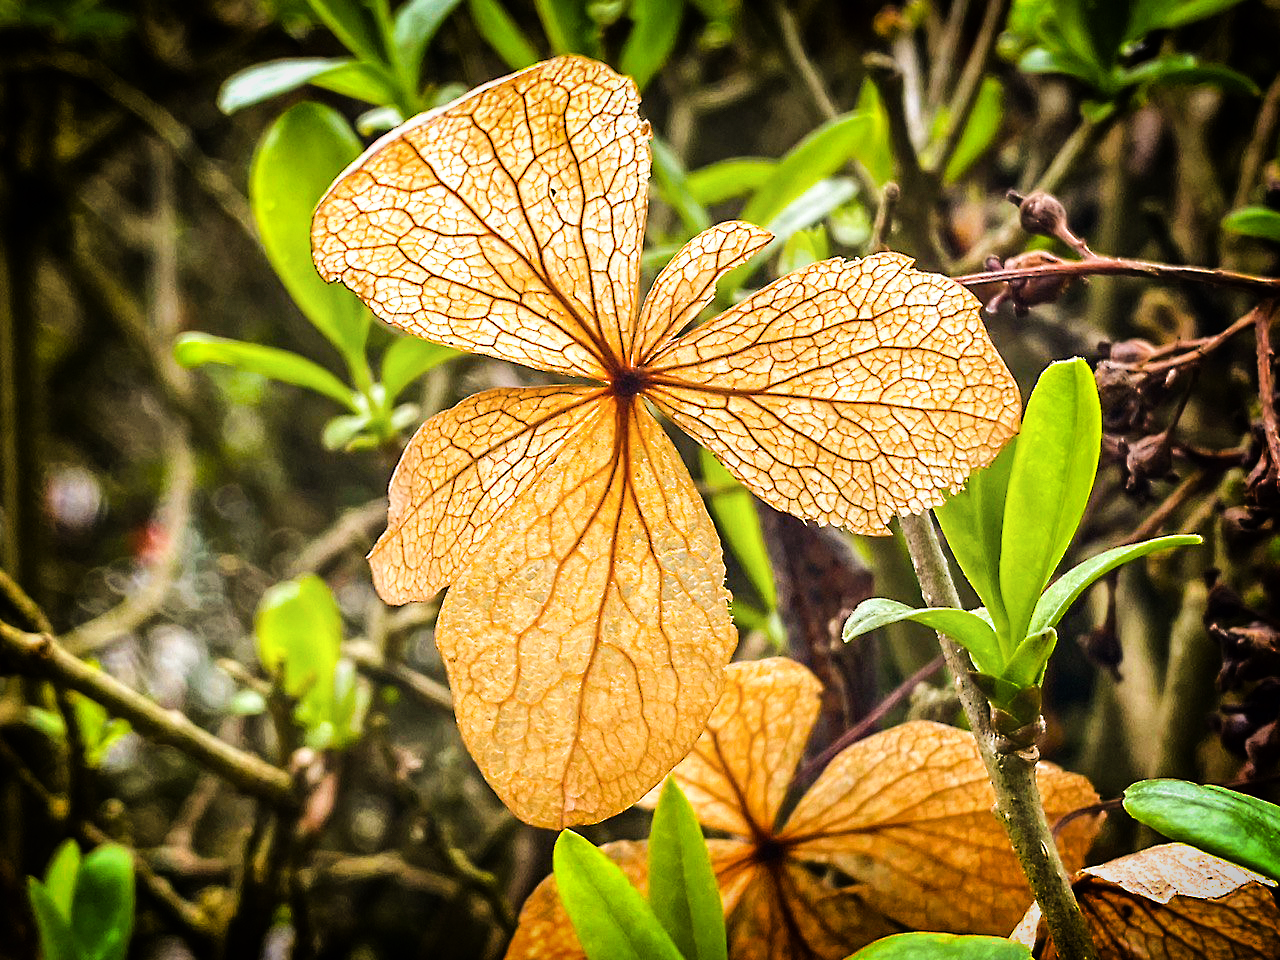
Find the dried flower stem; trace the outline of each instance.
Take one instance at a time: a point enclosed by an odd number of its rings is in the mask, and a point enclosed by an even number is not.
[[[1226,270],[1176,265],[1145,261],[1097,256],[1089,259],[1058,262],[1036,266],[994,270],[954,277],[955,282],[967,287],[1038,277],[1115,276],[1145,277],[1186,282],[1198,282],[1273,296],[1280,294],[1280,279],[1246,274]]]
[[[939,634],[939,641],[957,687],[958,694],[996,794],[996,812],[1004,825],[1040,908],[1060,957],[1064,960],[1096,960],[1097,956],[1049,827],[1035,777],[1038,749],[1008,752],[997,749],[998,739],[991,726],[989,704],[970,678],[967,658],[960,647],[945,635]],[[927,606],[962,606],[935,531],[930,513],[919,516],[900,518],[901,527]]]

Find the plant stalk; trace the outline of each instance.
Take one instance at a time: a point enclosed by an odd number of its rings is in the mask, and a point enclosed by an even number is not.
[[[958,694],[996,794],[996,811],[1005,828],[1062,960],[1097,960],[1097,956],[1046,818],[1035,775],[1039,750],[1003,751],[991,726],[989,705],[970,677],[967,658],[960,646],[943,634],[938,634],[942,650],[957,685]],[[917,574],[926,606],[961,607],[960,600],[934,528],[931,512],[917,516],[900,516],[901,528]]]

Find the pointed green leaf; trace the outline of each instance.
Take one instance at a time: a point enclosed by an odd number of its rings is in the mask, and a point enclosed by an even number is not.
[[[597,54],[599,45],[586,10],[586,5],[579,0],[534,0],[534,4],[554,55],[583,54],[591,56]]]
[[[631,76],[641,91],[667,61],[678,37],[684,5],[683,0],[632,0],[629,15],[634,24],[620,53],[619,68],[621,72]]]
[[[459,355],[457,351],[445,346],[410,336],[397,338],[383,355],[381,369],[381,381],[388,403],[393,402],[406,387],[425,373]]]
[[[1004,87],[998,79],[989,76],[984,78],[967,123],[945,168],[943,179],[945,184],[952,184],[959,180],[988,149],[994,141],[1003,117]]]
[[[649,899],[655,915],[686,960],[726,960],[727,952],[723,907],[704,837],[692,807],[674,779],[668,778],[664,784],[653,818],[649,839]]]
[[[376,62],[384,59],[384,52],[378,36],[378,28],[365,5],[357,0],[307,0],[317,17],[352,53],[364,60]]]
[[[1146,25],[1148,30],[1155,29],[1175,29],[1184,25],[1219,14],[1239,4],[1243,0],[1182,0],[1182,2],[1170,2],[1170,0],[1158,0],[1150,4],[1154,12],[1150,22]]]
[[[97,847],[83,858],[77,877],[71,912],[72,933],[83,960],[125,960],[134,919],[134,877],[132,856],[127,849],[117,844],[108,843]]]
[[[1078,358],[1051,364],[1041,376],[1028,401],[1008,480],[1000,552],[1000,591],[1007,617],[1009,636],[1015,645],[1026,636],[1035,605],[1075,534],[1092,489],[1101,447],[1101,409],[1094,378],[1086,361]]]
[[[1039,685],[1043,678],[1047,662],[1056,644],[1057,632],[1050,627],[1034,633],[1024,639],[1017,647],[1002,673],[1002,678],[1022,688]]]
[[[1170,535],[1138,543],[1113,548],[1082,562],[1065,573],[1048,588],[1038,601],[1028,629],[1032,633],[1057,625],[1070,607],[1088,587],[1115,568],[1158,550],[1201,544],[1203,540],[1199,535]]]
[[[777,165],[777,161],[763,158],[741,157],[716,162],[687,173],[686,186],[691,196],[699,203],[708,206],[755,191],[768,179]]]
[[[36,878],[28,877],[28,893],[39,934],[42,960],[81,960],[67,917],[60,910],[47,889]]]
[[[395,81],[389,72],[380,64],[361,61],[350,61],[316,76],[310,82],[314,85],[333,92],[382,107],[393,104],[396,99]]]
[[[363,363],[363,349],[371,317],[356,295],[340,284],[327,285],[316,271],[312,261],[310,234],[312,211],[335,177],[360,153],[361,143],[343,117],[331,108],[311,101],[293,106],[268,129],[254,156],[250,179],[250,200],[267,257],[304,315],[338,348],[353,368]]]
[[[408,77],[419,77],[421,63],[426,47],[446,18],[453,12],[460,0],[408,0],[396,12],[394,19],[393,39],[396,58]]]
[[[769,611],[777,607],[777,599],[773,568],[765,542],[753,495],[734,478],[709,451],[699,446],[698,453],[704,487],[708,492],[707,502],[719,532]]]
[[[689,238],[711,226],[711,219],[705,208],[692,196],[687,185],[687,176],[679,160],[662,138],[655,137],[651,142],[653,181],[663,199],[676,211],[685,227],[686,234]]]
[[[1216,785],[1200,785],[1179,780],[1157,779],[1137,782],[1125,790],[1123,804],[1131,816],[1172,840],[1184,842],[1258,872],[1280,883],[1280,806]]]
[[[243,108],[295,89],[311,81],[316,77],[353,62],[350,58],[286,58],[255,64],[236,73],[224,82],[218,93],[217,105],[225,114],[231,114]]]
[[[328,371],[306,358],[287,350],[195,332],[180,335],[174,347],[175,357],[182,366],[190,368],[210,363],[224,365],[279,381],[303,387],[331,398],[348,409],[355,409],[351,389]]]
[[[1250,206],[1233,211],[1223,218],[1221,226],[1225,231],[1237,234],[1266,240],[1280,244],[1280,212],[1261,206]]]
[[[873,598],[860,603],[846,622],[842,633],[845,642],[877,628],[905,620],[920,623],[950,637],[968,650],[975,666],[982,672],[997,675],[1003,670],[1004,662],[994,630],[988,620],[976,612],[950,608],[913,608],[894,600],[883,598]]]
[[[1026,947],[1004,938],[976,935],[960,935],[941,933],[911,932],[893,935],[874,942],[858,951],[846,960],[1031,960],[1032,954]]]
[[[524,69],[540,60],[537,50],[498,0],[469,0],[468,7],[477,30],[481,36],[512,70]]]
[[[338,661],[342,636],[342,619],[336,600],[325,582],[313,573],[276,584],[264,593],[255,615],[255,632],[260,660],[269,672],[282,674],[282,687],[288,695],[301,699],[296,712],[299,722],[311,726],[330,719],[335,671]]]
[[[65,917],[70,917],[76,879],[81,861],[80,848],[74,839],[66,839],[55,851],[46,870],[44,884],[51,898],[61,914]]]
[[[588,960],[683,960],[680,952],[666,933],[646,900],[631,885],[621,870],[582,836],[566,830],[560,833],[553,851],[554,874],[559,895]]]
[[[1008,627],[999,583],[1001,545],[1007,488],[1017,440],[1016,436],[988,466],[972,473],[965,488],[948,499],[935,513],[951,552],[965,577],[983,602],[998,633],[1003,634]]]

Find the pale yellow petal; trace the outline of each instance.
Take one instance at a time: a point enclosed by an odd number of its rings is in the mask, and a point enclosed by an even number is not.
[[[774,658],[731,664],[726,671],[725,690],[693,750],[672,772],[705,827],[723,830],[747,838],[770,834],[815,720],[820,705],[821,685],[813,674],[801,664],[787,658]],[[655,792],[646,799],[649,805],[657,802]]]
[[[993,811],[994,794],[971,734],[953,727],[915,720],[867,738],[839,753],[802,798],[779,835],[797,859],[832,864],[858,882],[866,901],[909,929],[1005,935],[1017,921],[1032,897],[1005,832]],[[1041,762],[1036,776],[1051,824],[1069,812],[1097,802],[1097,796],[1086,779]],[[1068,870],[1078,869],[1098,827],[1096,818],[1078,818],[1059,836],[1059,847]]]
[[[424,422],[408,445],[390,482],[388,526],[369,555],[375,588],[386,602],[396,604],[427,599],[456,577],[505,510],[545,472],[569,437],[584,424],[583,412],[599,388],[550,387],[494,390],[475,395]]]
[[[453,687],[458,724],[472,757],[508,808],[527,822],[549,828],[596,821],[626,809],[658,781],[692,748],[721,692],[724,670],[737,638],[728,614],[722,555],[712,523],[674,447],[641,404],[605,398],[584,409],[584,424],[543,477],[515,502],[446,595],[435,634]]]
[[[978,300],[945,277],[913,270],[907,257],[886,252],[857,261],[828,260],[787,275],[715,319],[676,339],[650,361],[645,393],[673,420],[712,451],[741,481],[772,506],[798,516],[869,534],[885,533],[888,519],[937,505],[975,469],[988,463],[1017,429],[1021,410],[1018,390],[983,328]]]
[[[327,280],[341,280],[362,297],[383,320],[430,340],[548,370],[599,377],[621,356],[625,329],[634,319],[647,200],[649,125],[639,117],[635,83],[595,61],[563,56],[494,82],[439,110],[418,117],[379,140],[342,175],[319,204],[311,231],[316,266]]]
[[[644,366],[648,358],[674,335],[686,327],[714,299],[717,281],[728,271],[762,249],[773,237],[769,231],[742,221],[731,221],[718,224],[700,233],[679,250],[658,275],[649,291],[637,323],[630,355],[635,365]]]

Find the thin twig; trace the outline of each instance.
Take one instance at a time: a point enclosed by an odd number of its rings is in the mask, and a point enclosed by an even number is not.
[[[936,53],[932,58],[927,96],[931,103],[939,103],[943,99],[946,85],[950,80],[953,63],[964,29],[964,24],[968,10],[968,0],[953,0],[948,12],[946,24],[934,47]]]
[[[387,513],[387,502],[385,497],[380,497],[361,506],[347,510],[328,528],[308,543],[298,552],[285,574],[289,577],[295,577],[304,573],[322,571],[348,551],[357,549],[363,552],[372,544],[374,533],[385,522]]]
[[[369,649],[353,644],[344,646],[344,653],[355,665],[359,672],[378,682],[392,685],[425,706],[452,714],[454,709],[452,696],[449,688],[400,662],[386,663]]]
[[[1278,75],[1268,89],[1261,105],[1250,140],[1242,156],[1239,177],[1232,201],[1232,209],[1245,206],[1258,178],[1263,164],[1274,146],[1276,129],[1280,121],[1280,75]]]
[[[801,80],[805,90],[823,121],[835,118],[839,112],[818,71],[805,51],[794,16],[784,3],[775,0],[771,5],[779,27],[784,51],[794,70]]]
[[[1280,303],[1274,300],[1268,300],[1257,307],[1251,314],[1254,318],[1256,334],[1256,347],[1258,378],[1258,390],[1263,430],[1273,471],[1280,471],[1280,424],[1277,417],[1274,377],[1274,355],[1271,340],[1271,329]]]
[[[981,25],[948,107],[946,130],[929,157],[929,167],[939,174],[944,171],[961,139],[978,96],[981,82],[989,57],[1006,16],[1011,0],[988,0]]]
[[[1034,277],[1126,276],[1155,278],[1183,282],[1199,282],[1273,296],[1280,294],[1280,278],[1269,278],[1218,269],[1175,265],[1119,258],[1096,257],[1090,259],[1059,262],[1035,266],[993,270],[952,277],[956,282],[968,287]]]
[[[0,568],[0,592],[24,619],[26,628],[34,632],[52,633],[53,629],[43,610],[4,569]]]
[[[128,720],[133,727],[160,742],[170,744],[247,793],[261,798],[278,807],[290,808],[297,803],[293,783],[288,773],[246,752],[233,747],[194,724],[180,711],[165,709],[103,671],[90,666],[70,653],[49,634],[31,634],[0,621],[0,662],[11,662],[22,672],[46,678],[59,685],[76,690],[105,707],[110,713]]]
[[[887,249],[887,239],[893,228],[894,214],[901,192],[900,186],[893,182],[888,182],[882,189],[868,248],[873,253]]]

